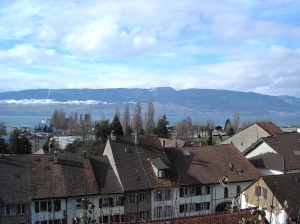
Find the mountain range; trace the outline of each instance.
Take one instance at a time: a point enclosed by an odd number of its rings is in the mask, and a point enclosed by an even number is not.
[[[110,116],[114,114],[116,107],[122,113],[127,103],[131,113],[133,113],[136,102],[140,102],[142,106],[142,114],[147,108],[149,100],[153,98],[155,105],[154,107],[156,116],[164,114],[175,116],[226,115],[232,115],[234,111],[238,111],[242,115],[300,115],[300,98],[289,96],[272,96],[249,92],[206,89],[197,89],[175,90],[169,87],[160,87],[147,89],[135,88],[95,89],[34,89],[18,91],[0,92],[0,115],[52,115],[55,109],[62,109],[67,113],[75,112],[78,113],[89,113],[92,115],[106,115]]]

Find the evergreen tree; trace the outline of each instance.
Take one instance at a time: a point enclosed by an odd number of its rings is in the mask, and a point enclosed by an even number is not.
[[[159,136],[157,137],[164,138],[169,138],[169,134],[168,132],[167,125],[169,125],[169,121],[168,121],[166,116],[164,115],[158,119],[157,126],[156,125],[155,132],[153,132]]]
[[[95,127],[95,137],[98,141],[100,140],[102,142],[106,142],[107,138],[110,134],[110,129],[109,120],[107,119],[103,119],[103,120],[96,122]]]
[[[110,129],[111,131],[114,130],[114,133],[117,135],[121,135],[125,134],[123,132],[122,126],[117,115],[117,113],[114,117],[114,118],[111,124],[110,125]]]
[[[15,129],[11,132],[10,137],[9,147],[8,151],[12,154],[30,154],[31,152],[32,146],[28,139],[25,137],[20,135],[19,131],[16,129]]]

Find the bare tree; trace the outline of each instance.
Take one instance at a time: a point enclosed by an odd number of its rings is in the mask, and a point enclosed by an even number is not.
[[[120,112],[118,106],[115,110],[115,114],[118,118],[119,122],[120,120]]]
[[[240,116],[239,111],[234,111],[232,126],[235,133],[237,130],[238,130],[240,122]]]
[[[245,120],[244,120],[241,125],[240,128],[243,130],[250,126],[253,122],[249,119]]]
[[[155,123],[154,120],[154,100],[152,99],[150,99],[148,103],[148,109],[145,113],[145,129],[144,127],[145,132],[149,133],[149,134],[154,132]]]
[[[134,111],[134,115],[132,121],[132,131],[135,132],[139,130],[141,133],[142,131],[142,125],[141,108],[141,104],[142,103],[138,102],[137,101],[136,106]]]
[[[124,134],[125,135],[129,135],[130,133],[130,116],[129,107],[128,103],[127,103],[124,110],[124,115],[122,121],[122,126]]]
[[[181,120],[181,121],[176,124],[176,128],[179,133],[186,138],[187,138],[191,135],[193,127],[192,124],[191,118],[188,115],[186,118]]]

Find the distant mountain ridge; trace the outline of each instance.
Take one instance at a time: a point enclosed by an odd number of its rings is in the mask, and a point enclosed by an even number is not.
[[[200,89],[175,90],[169,87],[160,87],[147,89],[135,88],[96,89],[35,89],[18,91],[4,92],[0,93],[0,115],[52,115],[55,108],[65,110],[67,114],[71,112],[84,113],[90,113],[93,115],[113,115],[117,106],[122,114],[127,102],[129,104],[131,113],[134,111],[135,103],[139,101],[142,105],[142,111],[146,110],[148,101],[153,98],[155,105],[155,114],[160,115],[164,114],[171,115],[185,115],[189,116],[206,115],[232,115],[234,111],[239,111],[241,115],[269,115],[300,114],[300,98],[289,96],[272,96],[249,92],[230,91],[226,90]]]

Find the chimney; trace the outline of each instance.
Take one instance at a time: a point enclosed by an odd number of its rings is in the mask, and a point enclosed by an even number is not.
[[[135,133],[135,144],[139,144],[139,142],[138,129]]]
[[[58,162],[58,151],[54,151],[54,164],[57,164]]]
[[[114,130],[112,130],[111,133],[111,140],[116,141],[116,135],[114,134]]]
[[[165,149],[165,139],[164,141],[163,139],[162,144],[163,149]]]

